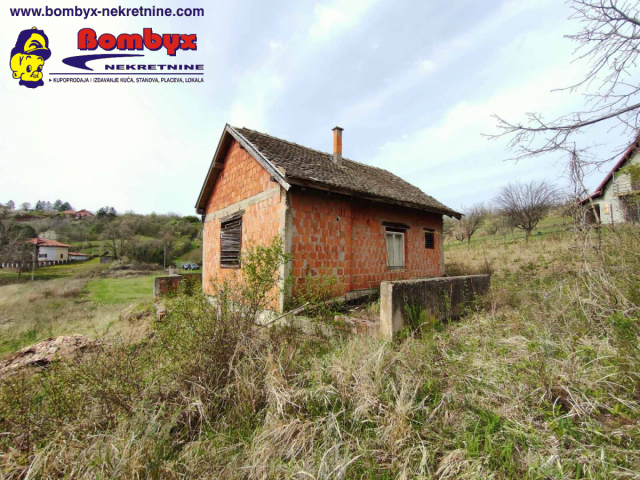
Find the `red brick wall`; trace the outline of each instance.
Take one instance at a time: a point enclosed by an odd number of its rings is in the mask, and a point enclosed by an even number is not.
[[[348,199],[344,197],[311,190],[302,191],[298,189],[290,192],[293,223],[292,253],[294,258],[292,272],[297,284],[301,283],[308,271],[311,275],[328,274],[336,276],[341,284],[344,292],[377,287],[385,280],[395,280],[442,275],[441,264],[441,235],[435,235],[435,249],[425,249],[424,227],[442,233],[442,215],[376,203]],[[381,225],[383,221],[406,223],[410,227],[405,234],[405,248],[406,268],[401,270],[387,270],[385,235],[386,229]]]
[[[308,273],[315,275],[323,273],[335,276],[340,283],[342,292],[378,287],[381,281],[442,275],[441,264],[441,235],[435,235],[435,249],[424,249],[424,228],[430,228],[441,234],[442,228],[442,215],[435,214],[377,203],[373,203],[312,190],[304,190],[294,187],[288,193],[292,219],[291,250],[293,256],[292,273],[296,283],[302,282]],[[270,176],[235,140],[224,159],[224,167],[218,175],[205,213],[212,214],[267,190],[278,187],[278,183],[270,181]],[[252,244],[264,244],[270,242],[273,237],[282,233],[282,223],[286,206],[284,190],[276,195],[244,208],[242,235],[243,249]],[[203,237],[204,243],[203,288],[206,293],[212,294],[210,280],[238,275],[239,269],[220,269],[220,218],[213,218],[205,223]],[[382,221],[399,222],[410,225],[405,235],[406,268],[401,270],[387,270],[385,231]]]
[[[270,174],[265,170],[234,140],[224,160],[224,167],[219,174],[207,205],[206,213],[210,214],[272,188],[278,187],[278,183],[270,181]],[[242,248],[252,245],[269,243],[273,237],[280,233],[280,209],[284,207],[284,197],[277,195],[244,208],[242,235]],[[215,218],[205,222],[203,236],[203,255],[204,259],[203,272],[203,289],[205,293],[212,294],[210,279],[215,278],[222,279],[239,274],[239,269],[220,269],[220,218]]]

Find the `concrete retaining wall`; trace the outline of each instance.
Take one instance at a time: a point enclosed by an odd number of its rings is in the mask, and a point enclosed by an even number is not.
[[[406,306],[412,307],[419,306],[440,320],[460,317],[461,305],[468,304],[476,296],[488,293],[490,286],[490,275],[473,275],[472,276],[444,277],[387,282],[382,282],[380,293],[380,336],[391,337],[396,332],[406,326]]]
[[[156,298],[167,294],[176,293],[180,284],[185,278],[193,281],[196,285],[200,285],[202,282],[202,276],[199,272],[194,274],[172,275],[171,276],[157,277],[154,280],[154,298]]]

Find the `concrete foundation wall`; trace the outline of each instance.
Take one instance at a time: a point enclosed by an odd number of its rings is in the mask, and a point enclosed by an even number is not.
[[[487,294],[490,288],[490,275],[473,275],[471,276],[447,277],[407,280],[391,282],[386,281],[381,283],[380,296],[380,336],[389,337],[406,326],[406,306],[410,307],[419,306],[440,320],[460,317],[461,306],[472,301],[475,296]]]

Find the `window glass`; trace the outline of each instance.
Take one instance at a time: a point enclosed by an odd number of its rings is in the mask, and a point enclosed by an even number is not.
[[[387,266],[390,268],[401,268],[405,266],[404,237],[404,232],[387,231],[385,236],[387,251]]]

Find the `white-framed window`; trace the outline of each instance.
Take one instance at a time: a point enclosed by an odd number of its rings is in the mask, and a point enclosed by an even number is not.
[[[47,254],[43,254],[41,253],[39,254],[38,255],[39,259],[45,259],[47,258]]]
[[[404,231],[392,229],[386,229],[385,237],[387,252],[387,267],[391,269],[404,268],[405,266],[405,235]]]

